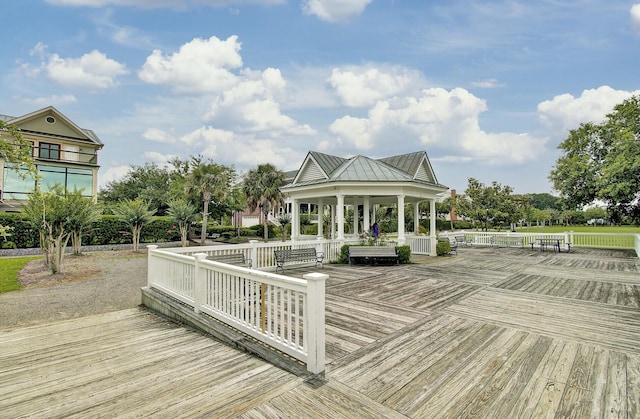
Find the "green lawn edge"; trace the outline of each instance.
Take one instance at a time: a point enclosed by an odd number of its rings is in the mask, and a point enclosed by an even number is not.
[[[2,293],[19,290],[24,287],[18,283],[18,273],[28,262],[33,260],[42,259],[42,256],[24,256],[20,257],[0,257],[0,293]]]

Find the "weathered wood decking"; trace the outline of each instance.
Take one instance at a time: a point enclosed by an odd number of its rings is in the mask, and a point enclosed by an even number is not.
[[[640,262],[630,253],[580,249],[571,253],[538,252],[527,249],[460,248],[458,256],[424,259],[425,263],[396,266],[353,266],[325,265],[324,272],[331,276],[327,283],[327,373],[324,381],[307,382],[260,360],[140,310],[128,310],[40,326],[0,332],[0,417],[96,417],[100,416],[209,417],[410,417],[415,418],[458,417],[526,418],[531,417],[640,417]],[[292,269],[286,274],[304,273]]]

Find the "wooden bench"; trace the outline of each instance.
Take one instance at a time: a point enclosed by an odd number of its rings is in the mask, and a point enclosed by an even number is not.
[[[376,261],[380,260],[387,261],[395,261],[395,265],[399,264],[397,251],[395,246],[349,246],[349,265],[351,265],[352,259],[362,259],[366,262]]]
[[[290,262],[297,263],[313,262],[315,267],[319,264],[321,268],[324,257],[323,252],[317,252],[315,248],[300,248],[296,249],[274,250],[276,261],[276,271],[281,270],[284,274],[284,265]]]
[[[208,260],[224,263],[239,266],[244,266],[250,268],[252,267],[252,260],[245,257],[244,253],[231,253],[227,254],[223,254],[210,256],[205,257]]]

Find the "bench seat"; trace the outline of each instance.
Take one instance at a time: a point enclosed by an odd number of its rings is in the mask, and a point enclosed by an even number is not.
[[[308,263],[313,262],[314,266],[318,266],[322,267],[324,256],[323,252],[317,252],[315,248],[300,248],[296,249],[292,249],[274,250],[276,261],[276,271],[281,270],[284,274],[284,265],[288,263]]]
[[[397,250],[395,246],[349,246],[349,264],[350,266],[353,260],[360,259],[366,262],[378,261],[378,260],[395,262],[396,265],[399,264]]]

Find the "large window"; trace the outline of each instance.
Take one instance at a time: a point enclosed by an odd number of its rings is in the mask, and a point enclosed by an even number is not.
[[[38,182],[42,191],[48,191],[57,183],[63,185],[67,190],[82,189],[83,196],[92,197],[93,193],[93,170],[76,168],[69,168],[45,165],[37,165],[41,179]],[[29,177],[23,179],[18,175],[19,171],[26,174],[25,169],[8,166],[4,168],[4,197],[7,199],[26,200],[28,196],[34,190],[36,185],[35,180]]]
[[[42,141],[39,145],[39,158],[53,159],[60,160],[60,144],[42,143]]]

